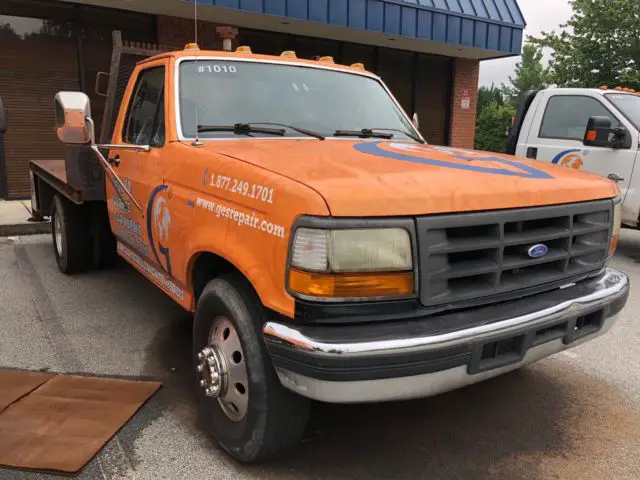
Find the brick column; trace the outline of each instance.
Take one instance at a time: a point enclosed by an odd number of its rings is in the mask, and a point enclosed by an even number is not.
[[[449,136],[449,144],[455,147],[472,149],[474,145],[479,71],[479,61],[466,59],[456,58],[454,62],[451,114]],[[471,101],[468,109],[462,109],[463,93],[465,90],[469,92]]]
[[[157,15],[157,32],[159,44],[182,48],[188,43],[194,42],[194,21],[191,19],[161,15]],[[198,43],[201,49],[222,50],[222,41],[216,32],[216,28],[224,25],[198,20]],[[233,48],[237,47],[234,43]]]

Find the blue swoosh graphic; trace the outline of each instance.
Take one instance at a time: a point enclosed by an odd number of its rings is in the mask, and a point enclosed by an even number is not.
[[[416,156],[385,150],[380,148],[380,144],[385,142],[363,142],[354,145],[355,149],[362,153],[375,156],[380,157],[448,168],[498,175],[527,178],[544,179],[554,179],[552,175],[521,163],[493,156],[479,157],[470,157],[462,155],[454,155],[454,158],[470,161],[490,161],[500,163],[517,169],[521,171],[515,171],[503,168],[485,167],[477,165],[461,164]]]
[[[551,163],[556,164],[558,164],[561,159],[566,155],[570,153],[578,152],[581,150],[579,149],[570,149],[561,152],[554,157]]]

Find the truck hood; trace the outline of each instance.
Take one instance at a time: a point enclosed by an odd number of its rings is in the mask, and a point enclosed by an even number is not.
[[[486,152],[482,152],[404,142],[340,139],[315,140],[309,139],[287,139],[217,141],[205,142],[205,149],[261,167],[309,186],[323,196],[333,216],[399,216],[526,207],[584,201],[615,197],[618,193],[617,185],[601,177],[548,163]]]

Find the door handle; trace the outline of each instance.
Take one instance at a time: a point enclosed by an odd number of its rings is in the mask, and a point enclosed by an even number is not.
[[[615,173],[611,173],[606,177],[609,179],[617,183],[624,181],[625,179],[619,176]]]
[[[117,153],[114,157],[108,159],[108,162],[112,165],[116,167],[118,167],[120,164],[120,157]]]

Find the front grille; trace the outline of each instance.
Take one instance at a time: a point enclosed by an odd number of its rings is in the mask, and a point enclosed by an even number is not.
[[[420,265],[421,302],[426,306],[432,306],[506,293],[546,284],[558,284],[602,267],[607,255],[610,237],[612,201],[605,200],[593,202],[500,211],[421,217],[417,219]],[[548,248],[547,254],[537,258],[529,256],[528,249],[540,242]]]

